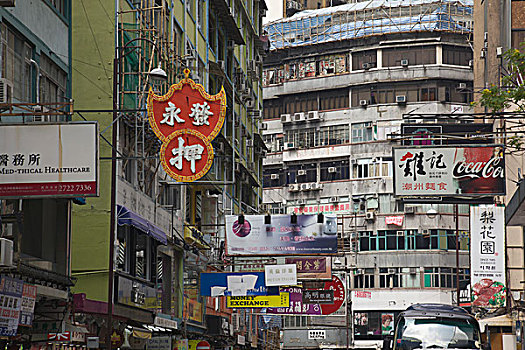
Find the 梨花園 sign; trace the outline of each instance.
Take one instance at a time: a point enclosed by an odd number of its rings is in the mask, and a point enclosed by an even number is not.
[[[162,96],[155,95],[151,89],[148,96],[148,115],[150,125],[157,136],[162,142],[160,157],[161,164],[168,175],[176,181],[185,182],[192,182],[204,176],[209,170],[213,162],[214,154],[211,142],[218,134],[223,127],[226,111],[226,95],[223,87],[217,95],[208,94],[202,85],[196,83],[189,78],[190,70],[184,69],[185,78],[178,83],[171,86],[168,92]]]
[[[476,196],[505,195],[505,165],[502,146],[486,145],[488,146],[446,146],[440,147],[436,146],[400,147],[393,148],[394,172],[394,191],[397,196]]]
[[[265,215],[244,215],[244,223],[240,224],[237,216],[229,215],[226,218],[226,254],[231,256],[250,255],[316,255],[337,253],[337,217],[325,215],[322,223],[318,223],[318,215],[297,215],[297,223],[291,223],[291,215],[272,215],[270,224],[265,224]]]
[[[282,292],[280,295],[270,296],[241,296],[227,297],[227,307],[232,308],[254,308],[277,307],[289,307],[289,293]]]
[[[477,206],[470,206],[470,229],[471,235],[470,239],[471,243],[471,284],[472,306],[491,308],[505,307],[506,299],[505,250],[505,208],[502,206],[488,205],[481,205]]]
[[[98,196],[98,125],[95,121],[81,123],[53,124],[30,124],[4,125],[0,126],[0,198],[19,197],[65,197]]]

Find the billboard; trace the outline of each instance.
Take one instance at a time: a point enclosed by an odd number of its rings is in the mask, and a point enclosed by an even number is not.
[[[226,273],[200,273],[200,296],[207,296],[215,297],[220,296],[246,296],[269,295],[279,295],[279,287],[266,287],[265,282],[265,276],[264,272],[230,272]]]
[[[505,168],[503,150],[501,146],[489,146],[476,146],[438,147],[434,146],[422,147],[399,147],[393,149],[394,173],[394,191],[396,196],[456,196],[467,197],[505,195]]]
[[[297,268],[297,279],[301,280],[308,279],[331,279],[332,274],[331,271],[331,257],[285,257],[285,264],[296,264]]]
[[[332,280],[324,283],[324,290],[333,290],[333,303],[329,304],[307,303],[303,301],[304,299],[303,294],[309,291],[299,287],[293,287],[281,288],[281,291],[289,293],[290,302],[289,307],[267,308],[265,313],[272,314],[295,315],[325,316],[328,315],[336,315],[341,316],[346,315],[345,292],[344,277],[332,276]]]
[[[291,215],[271,215],[271,224],[265,224],[265,215],[250,215],[244,216],[244,223],[240,224],[236,215],[228,215],[226,219],[226,255],[232,256],[291,255],[308,255],[331,254],[337,253],[337,217],[324,215],[324,223],[318,223],[318,215],[297,215],[297,223],[291,224]]]
[[[47,124],[28,124],[6,125],[0,126],[0,198],[27,197],[65,197],[98,196],[98,124],[94,122],[81,122],[83,123]]]
[[[505,218],[504,214],[505,208],[502,206],[488,205],[470,206],[471,250],[471,285],[472,305],[479,307],[496,308],[505,306],[506,302],[505,250]]]

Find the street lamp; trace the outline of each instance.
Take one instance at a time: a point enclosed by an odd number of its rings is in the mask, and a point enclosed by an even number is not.
[[[136,38],[129,41],[121,47],[116,46],[115,50],[115,54],[113,62],[113,85],[112,100],[113,104],[112,127],[112,146],[111,169],[111,178],[110,223],[109,248],[108,285],[107,329],[108,328],[106,341],[107,349],[111,350],[112,319],[113,305],[114,273],[114,248],[115,232],[117,224],[116,211],[116,183],[117,171],[116,167],[117,145],[118,132],[117,134],[119,104],[118,99],[118,93],[120,72],[119,67],[123,59],[137,48],[137,46],[130,47],[130,44],[138,40],[149,42],[158,52],[158,48],[152,40],[145,38]],[[159,65],[147,74],[155,81],[167,81],[167,74],[161,67],[159,59]],[[131,50],[125,51],[131,48]]]

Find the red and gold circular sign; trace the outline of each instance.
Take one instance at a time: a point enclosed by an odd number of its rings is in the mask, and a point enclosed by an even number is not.
[[[213,160],[213,149],[210,142],[218,135],[223,126],[226,112],[226,96],[223,87],[217,95],[208,94],[202,85],[196,83],[188,77],[190,72],[187,68],[184,72],[185,78],[178,83],[171,86],[168,92],[162,96],[155,95],[151,89],[148,96],[148,116],[150,125],[157,136],[163,143],[160,156],[163,167],[170,177],[180,182],[192,182],[204,176],[211,167]]]
[[[214,155],[213,148],[211,144],[204,135],[194,130],[183,129],[176,131],[168,136],[163,142],[160,153],[162,166],[168,175],[177,181],[186,182],[194,181],[205,175],[209,170],[213,162]]]

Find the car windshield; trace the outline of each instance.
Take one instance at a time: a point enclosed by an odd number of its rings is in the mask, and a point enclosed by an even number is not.
[[[416,318],[406,317],[400,319],[396,333],[395,346],[395,350],[430,349],[480,349],[480,339],[479,328],[475,321],[466,319],[440,318]]]

